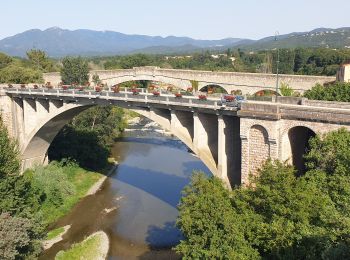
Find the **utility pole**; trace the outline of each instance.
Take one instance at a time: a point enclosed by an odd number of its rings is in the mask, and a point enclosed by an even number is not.
[[[279,49],[277,43],[278,38],[279,34],[279,33],[277,30],[275,33],[275,39],[277,51],[277,55],[276,70],[276,96],[277,97],[277,96],[279,92],[278,93],[279,87],[279,61],[280,63],[279,58]],[[278,98],[275,99],[278,100],[276,99]]]

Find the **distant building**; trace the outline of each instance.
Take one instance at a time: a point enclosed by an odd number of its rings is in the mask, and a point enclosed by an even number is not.
[[[338,69],[336,77],[336,80],[342,82],[350,82],[350,62],[348,62],[343,64],[342,64],[340,68]]]

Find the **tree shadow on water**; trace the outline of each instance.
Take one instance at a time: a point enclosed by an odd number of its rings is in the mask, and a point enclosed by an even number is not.
[[[177,253],[176,255],[175,251],[171,249],[180,242],[179,241],[183,238],[181,231],[175,226],[175,220],[170,222],[165,222],[161,227],[152,225],[153,226],[149,226],[147,233],[146,242],[149,246],[151,250],[145,253],[138,258],[140,259],[146,260],[151,259],[182,259]]]

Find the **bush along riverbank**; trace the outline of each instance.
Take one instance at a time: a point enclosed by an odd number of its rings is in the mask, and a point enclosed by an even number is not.
[[[47,225],[54,222],[59,218],[68,213],[71,209],[80,199],[84,197],[90,188],[92,186],[100,179],[104,176],[102,173],[85,170],[72,161],[64,160],[60,162],[54,161],[45,167],[39,166],[34,169],[28,170],[23,174],[27,175],[31,180],[31,185],[33,190],[38,196],[40,203],[38,214],[44,224]]]

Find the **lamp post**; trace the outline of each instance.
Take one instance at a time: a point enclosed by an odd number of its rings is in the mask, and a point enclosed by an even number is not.
[[[277,51],[277,55],[276,70],[276,96],[277,97],[278,93],[279,87],[279,61],[280,63],[279,58],[279,50],[278,45],[276,44]],[[277,43],[278,37],[279,36],[279,32],[277,30],[275,33],[275,42]],[[278,99],[276,98],[276,100]]]

